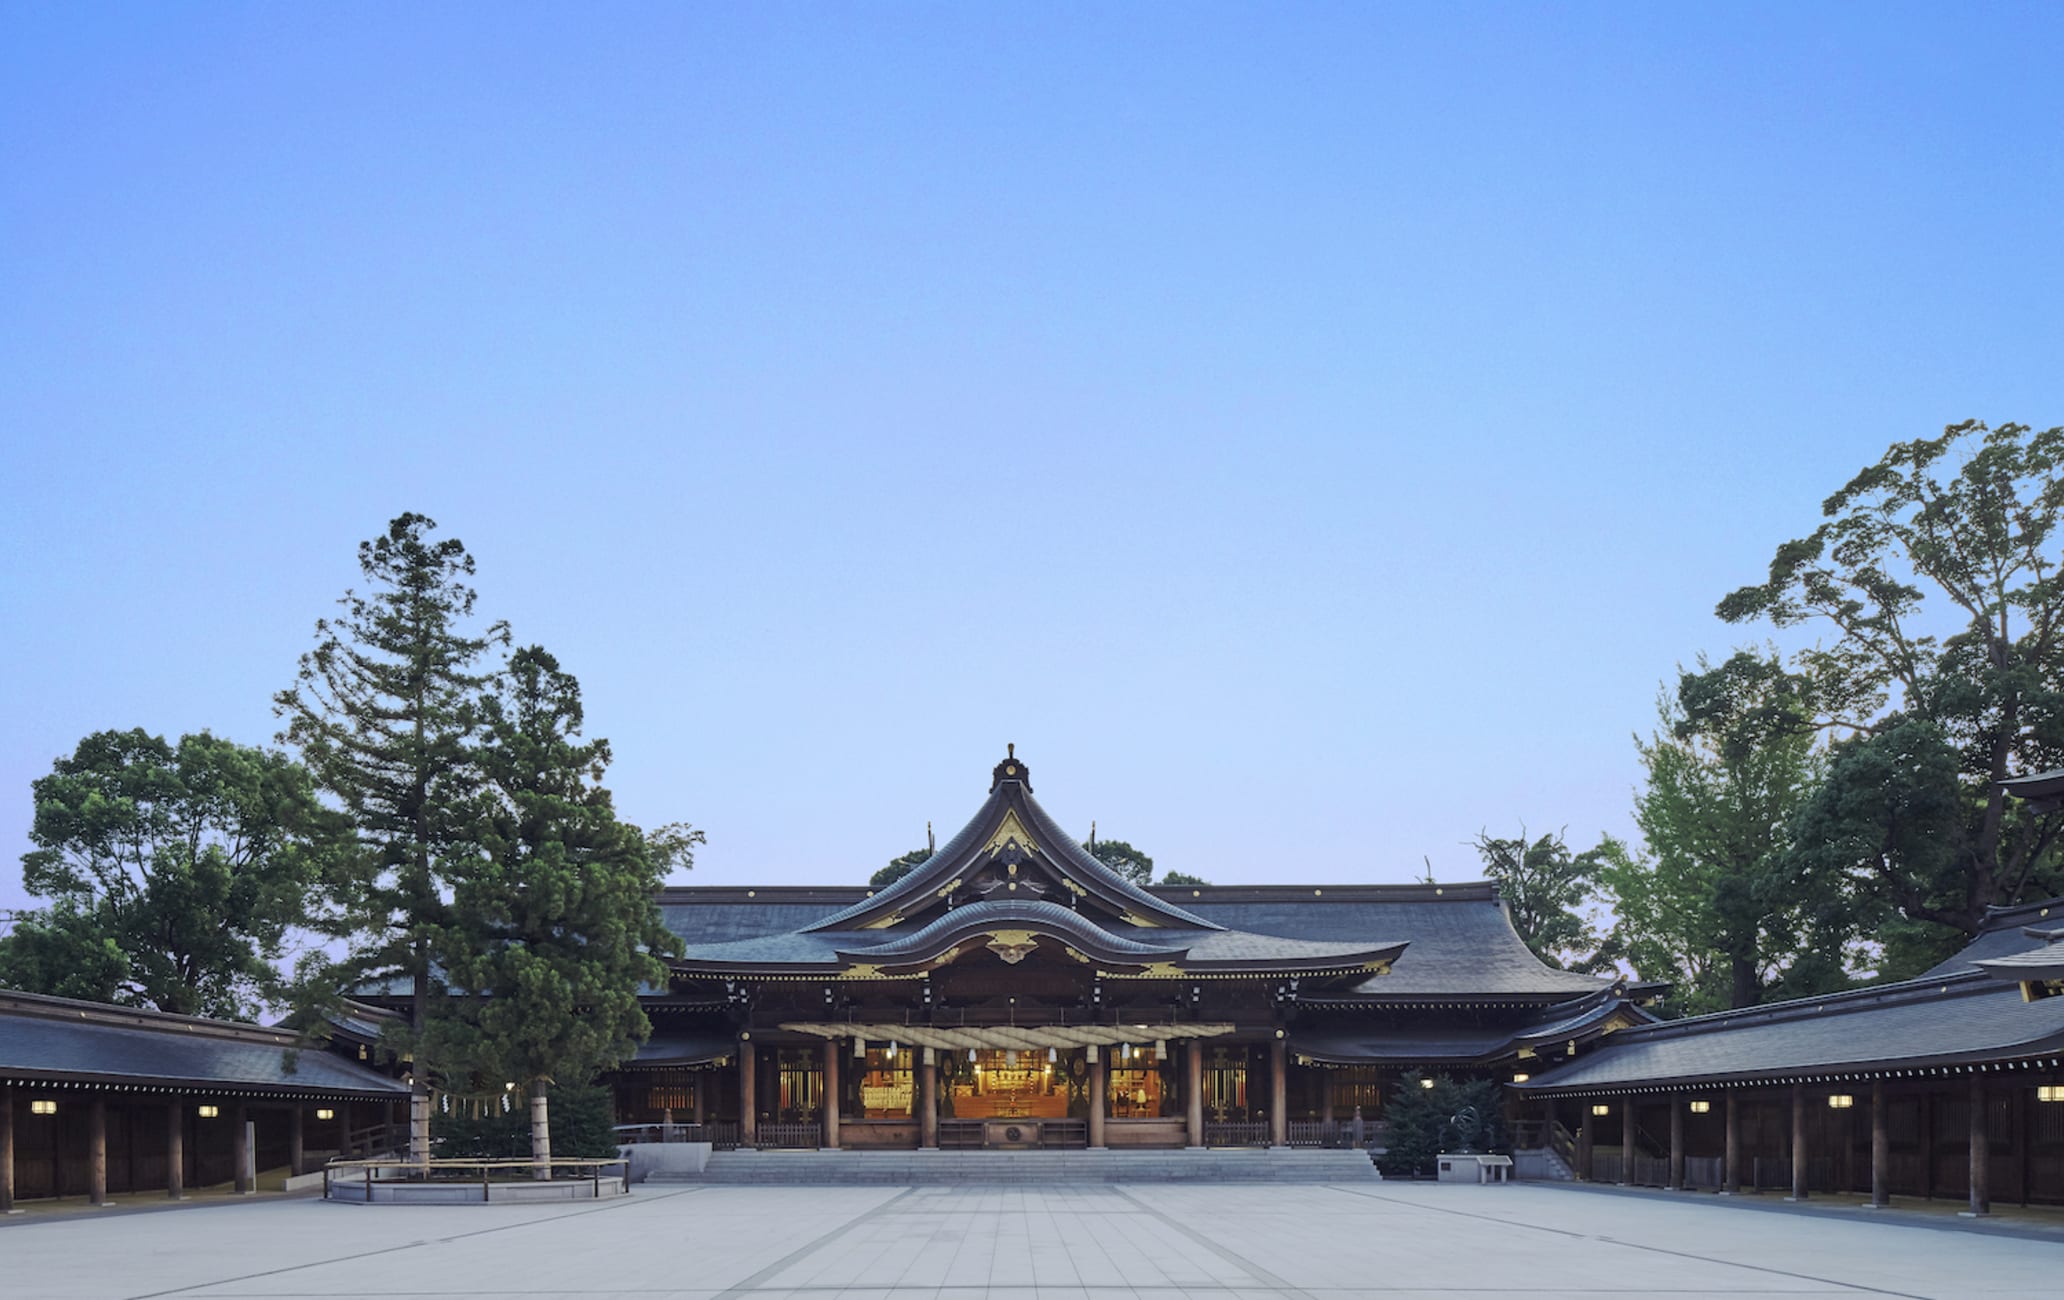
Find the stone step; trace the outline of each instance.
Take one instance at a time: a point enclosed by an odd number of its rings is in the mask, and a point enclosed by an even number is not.
[[[699,1175],[654,1174],[650,1181],[722,1184],[829,1185],[864,1184],[988,1184],[993,1185],[1187,1181],[1206,1182],[1281,1183],[1381,1181],[1369,1156],[1359,1151],[1217,1149],[1212,1150],[1007,1152],[999,1151],[949,1152],[745,1151],[712,1153],[706,1169]]]

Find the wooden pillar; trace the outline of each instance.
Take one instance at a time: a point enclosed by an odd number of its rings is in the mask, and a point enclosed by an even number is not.
[[[1090,1045],[1087,1050],[1090,1056],[1089,1075],[1089,1144],[1092,1149],[1102,1149],[1105,1145],[1105,1119],[1107,1086],[1105,1064],[1098,1046]]]
[[[12,1085],[0,1083],[0,1215],[15,1213],[14,1201],[15,1189],[15,1145],[14,1098]]]
[[[100,1206],[106,1204],[107,1192],[106,1106],[104,1097],[95,1096],[89,1106],[89,1178],[88,1199],[90,1204]]]
[[[1582,1098],[1579,1103],[1582,1108],[1578,1138],[1578,1162],[1580,1167],[1576,1172],[1578,1179],[1588,1182],[1594,1180],[1595,1119],[1592,1102],[1587,1098]]]
[[[933,1150],[938,1148],[938,1069],[935,1049],[927,1047],[921,1050],[919,1073],[920,1104],[919,1139],[921,1149]]]
[[[1935,1183],[1936,1141],[1935,1118],[1935,1098],[1932,1092],[1924,1090],[1921,1095],[1919,1105],[1920,1146],[1922,1171],[1921,1187],[1923,1199],[1932,1199]]]
[[[1875,1080],[1872,1085],[1871,1104],[1871,1191],[1869,1204],[1870,1208],[1886,1208],[1889,1204],[1889,1148],[1888,1109],[1883,1080]]]
[[[290,1111],[289,1154],[289,1173],[296,1176],[306,1172],[305,1151],[305,1119],[306,1107],[297,1102]]]
[[[707,1087],[709,1076],[708,1071],[699,1069],[693,1073],[693,1121],[698,1127],[706,1123]]]
[[[1741,1189],[1741,1137],[1738,1094],[1734,1088],[1727,1088],[1724,1095],[1724,1129],[1723,1184],[1721,1195],[1738,1195]]]
[[[1205,1049],[1203,1040],[1193,1038],[1187,1043],[1186,1141],[1191,1148],[1204,1147],[1203,1110],[1203,1056]]]
[[[233,1108],[232,1125],[233,1163],[234,1168],[233,1183],[235,1194],[248,1195],[256,1192],[251,1168],[252,1154],[251,1134],[246,1106],[239,1104]]]
[[[1321,1082],[1321,1120],[1330,1127],[1335,1122],[1335,1091],[1334,1070],[1319,1070]]]
[[[1668,1185],[1670,1190],[1681,1191],[1685,1188],[1685,1115],[1686,1100],[1681,1094],[1671,1096],[1669,1134],[1670,1147]]]
[[[758,1107],[757,1088],[756,1046],[747,1038],[740,1043],[739,1053],[740,1127],[740,1146],[750,1148],[757,1145],[757,1111]]]
[[[167,1130],[166,1158],[167,1162],[167,1197],[173,1201],[184,1199],[184,1131],[186,1108],[182,1102],[174,1101],[166,1104],[165,1115]]]
[[[1971,1077],[1969,1101],[1969,1208],[1964,1214],[1971,1217],[1983,1217],[1990,1214],[1989,1141],[1987,1105],[1988,1101],[1987,1090],[1982,1076],[1975,1074]]]
[[[826,1039],[823,1045],[823,1147],[836,1150],[840,1144],[839,1051],[841,1044],[838,1039]]]
[[[1633,1185],[1636,1144],[1635,1100],[1630,1096],[1624,1099],[1621,1107],[1622,1151],[1619,1185]]]
[[[1806,1127],[1806,1097],[1803,1083],[1794,1083],[1791,1092],[1792,1131],[1792,1187],[1790,1200],[1796,1202],[1808,1199],[1808,1143]]]
[[[1278,1030],[1270,1045],[1271,1082],[1270,1129],[1270,1145],[1275,1148],[1288,1146],[1287,1115],[1287,1043],[1282,1031]]]

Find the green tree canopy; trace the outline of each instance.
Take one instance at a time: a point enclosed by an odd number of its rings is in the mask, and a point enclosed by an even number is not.
[[[1142,886],[1152,883],[1154,867],[1152,858],[1126,841],[1113,839],[1093,839],[1081,845],[1101,863],[1134,884]]]
[[[868,883],[871,888],[878,890],[885,888],[901,878],[929,859],[933,853],[932,847],[911,850],[891,860],[871,876]]]
[[[2000,791],[2001,778],[2064,765],[2064,564],[2056,534],[2064,496],[2064,429],[1967,421],[1935,437],[1899,443],[1825,502],[1819,528],[1778,548],[1765,582],[1733,591],[1717,608],[1726,621],[1824,626],[1832,639],[1798,653],[1792,666],[1809,682],[1816,722],[1838,734],[1826,779],[1800,817],[1800,846],[1825,869],[1853,871],[1912,922],[1938,927],[1933,944],[1916,946],[1913,961],[1944,951],[1978,928],[1988,907],[2064,888],[2055,846],[2064,818],[2031,813]]]
[[[1172,871],[1164,874],[1160,879],[1158,883],[1165,885],[1200,886],[1209,886],[1211,882],[1203,878],[1184,872]]]
[[[314,975],[334,987],[370,979],[403,979],[411,988],[410,1036],[422,1035],[435,991],[431,944],[448,919],[446,901],[452,885],[479,860],[477,801],[481,779],[476,762],[480,694],[490,678],[480,661],[509,635],[499,622],[476,634],[465,627],[474,612],[473,559],[457,538],[433,539],[435,521],[411,512],[393,519],[384,534],[359,545],[359,565],[367,590],[345,592],[337,616],[317,622],[317,646],[302,656],[296,684],[275,696],[275,712],[285,720],[281,738],[297,747],[319,786],[350,817],[361,850],[338,890],[350,952],[339,969]]]
[[[1834,990],[1849,984],[1843,949],[1856,935],[1856,908],[1844,874],[1808,868],[1791,851],[1794,824],[1825,770],[1810,709],[1810,681],[1786,670],[1776,654],[1741,651],[1716,668],[1702,658],[1659,703],[1659,730],[1647,741],[1636,741],[1648,777],[1634,810],[1648,850],[1645,856],[1611,840],[1593,854],[1598,879],[1614,903],[1616,947],[1643,977],[1674,982],[1679,1006],[1694,1013]]]
[[[1483,877],[1496,883],[1517,932],[1530,949],[1547,964],[1560,968],[1587,971],[1610,968],[1610,960],[1600,953],[1599,937],[1581,910],[1594,896],[1589,858],[1571,854],[1560,831],[1530,839],[1523,825],[1518,836],[1500,838],[1481,830],[1473,843],[1481,858]]]
[[[23,885],[50,906],[24,915],[0,947],[0,982],[31,991],[150,1007],[176,1013],[248,1018],[280,990],[276,966],[296,927],[309,922],[308,905],[328,860],[345,841],[346,827],[317,801],[308,771],[279,754],[202,734],[183,736],[176,746],[141,729],[93,733],[34,784],[33,851],[23,856]]]
[[[618,820],[602,780],[611,756],[606,740],[581,740],[584,717],[578,682],[540,647],[517,650],[494,691],[482,700],[480,861],[453,879],[448,921],[438,932],[433,951],[452,992],[449,1012],[429,1022],[428,1054],[462,1090],[489,1091],[511,1081],[542,1098],[549,1083],[580,1087],[632,1055],[651,1030],[637,997],[641,985],[665,987],[668,969],[656,954],[678,951],[678,941],[663,925],[653,899],[670,863],[637,828]],[[656,838],[672,845],[675,863],[702,837],[691,829],[675,825]]]

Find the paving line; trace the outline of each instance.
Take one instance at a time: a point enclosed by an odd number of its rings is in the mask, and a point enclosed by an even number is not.
[[[1225,1247],[1207,1235],[1196,1230],[1135,1196],[1122,1185],[1109,1185],[1112,1192],[1136,1205],[1151,1215],[1245,1272],[1279,1294],[1301,1300],[1316,1300],[1311,1294]],[[1225,1290],[1252,1289],[1227,1286]]]
[[[298,1271],[369,1258],[547,1223],[629,1208],[638,1202],[628,1197],[607,1205],[456,1234],[368,1250],[322,1260],[313,1261],[130,1296],[125,1300],[156,1300],[160,1297],[181,1295],[211,1287],[225,1286]],[[657,1195],[641,1200],[645,1204],[653,1204],[679,1196],[701,1192],[704,1188],[686,1188],[679,1191]]]
[[[1505,1227],[1516,1227],[1605,1243],[1642,1251],[1725,1266],[1859,1292],[1896,1297],[1900,1300],[1942,1300],[1934,1296],[1900,1291],[1766,1266],[1745,1263],[1722,1257],[1677,1250],[1606,1236],[1548,1227],[1481,1213],[1459,1210],[1365,1192],[1341,1185],[1326,1185],[1329,1189],[1350,1195],[1416,1209],[1481,1220]]]
[[[761,1289],[761,1284],[778,1275],[781,1271],[864,1223],[880,1215],[890,1207],[915,1193],[917,1188],[906,1188],[895,1196],[857,1215],[715,1295],[715,1300],[735,1300]],[[784,1287],[770,1289],[792,1291],[800,1288]]]

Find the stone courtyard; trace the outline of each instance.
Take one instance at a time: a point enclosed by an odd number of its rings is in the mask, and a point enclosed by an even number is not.
[[[1753,1296],[2054,1297],[2064,1268],[2064,1236],[2012,1235],[1838,1213],[1769,1213],[1719,1203],[1524,1186],[1489,1188],[1409,1184],[1261,1187],[1139,1184],[1030,1189],[691,1187],[642,1189],[629,1199],[584,1207],[352,1207],[299,1199],[133,1213],[117,1210],[13,1222],[0,1231],[0,1293],[29,1300],[132,1300],[285,1297],[522,1297],[526,1300],[887,1300],[1157,1300],[1371,1296],[1424,1297]]]

